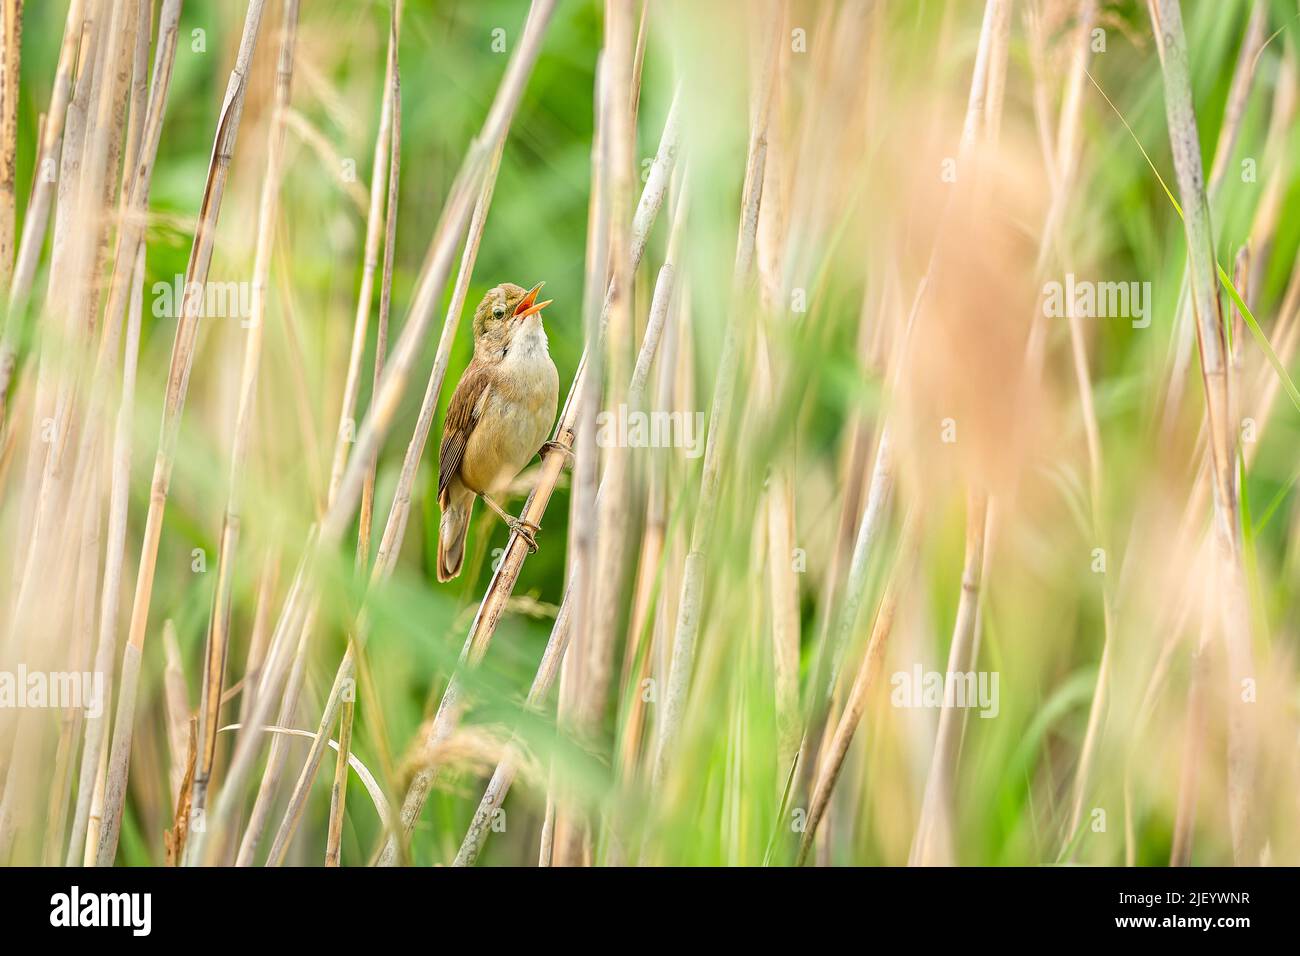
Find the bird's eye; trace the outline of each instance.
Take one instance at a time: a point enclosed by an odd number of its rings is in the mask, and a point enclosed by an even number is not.
[[[495,318],[500,319],[504,317],[505,313],[505,309],[501,306],[498,306],[493,309],[493,314]]]

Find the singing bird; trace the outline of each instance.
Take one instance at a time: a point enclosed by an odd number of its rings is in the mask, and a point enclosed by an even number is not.
[[[438,499],[441,510],[436,575],[441,583],[455,578],[461,571],[469,522],[475,498],[480,496],[526,543],[531,553],[537,550],[534,535],[541,528],[511,516],[496,501],[534,455],[544,449],[557,410],[558,374],[549,353],[540,313],[552,300],[536,301],[543,282],[527,290],[508,282],[491,289],[477,306],[473,319],[474,353],[451,398],[440,447]]]

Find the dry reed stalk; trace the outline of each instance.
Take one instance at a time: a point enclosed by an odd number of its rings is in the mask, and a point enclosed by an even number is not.
[[[84,510],[83,526],[78,537],[81,554],[78,564],[73,616],[70,663],[74,669],[83,672],[88,670],[93,646],[94,620],[98,588],[98,561],[101,509],[100,503],[96,501]],[[64,709],[60,722],[60,730],[51,777],[51,787],[41,865],[58,866],[63,856],[63,838],[67,826],[78,733],[82,722],[82,708],[70,707]]]
[[[263,711],[269,712],[270,701],[280,700],[276,721],[279,726],[288,726],[295,723],[298,700],[306,668],[306,649],[308,636],[313,633],[318,609],[312,606],[307,612],[303,625],[292,644],[282,641],[277,649],[273,647],[272,662],[279,662],[279,666],[269,667],[257,695]],[[271,815],[288,756],[288,741],[276,735],[272,741],[263,773],[259,782],[249,819],[235,853],[234,864],[241,867],[253,865]],[[228,857],[230,848],[214,846],[210,860],[221,861]],[[287,678],[283,672],[283,666],[288,666]],[[196,854],[196,863],[203,859]]]
[[[1211,166],[1207,197],[1210,208],[1215,206],[1246,112],[1257,65],[1266,40],[1268,5],[1260,0],[1254,0],[1234,70]],[[1175,333],[1171,343],[1171,358],[1163,404],[1162,434],[1168,438],[1176,421],[1188,375],[1193,343],[1191,283],[1191,274],[1185,270],[1180,289],[1175,324]]]
[[[145,250],[142,244],[137,251],[132,296],[123,361],[121,396],[118,409],[112,457],[105,550],[105,569],[95,657],[95,671],[105,675],[105,695],[100,715],[87,718],[74,821],[67,856],[67,866],[82,860],[90,849],[86,844],[90,817],[102,818],[103,774],[105,766],[104,730],[111,708],[111,677],[117,650],[117,617],[120,606],[121,576],[125,539],[135,389],[142,318]]]
[[[953,863],[953,793],[964,713],[945,703],[939,714],[939,724],[924,791],[922,806],[909,856],[909,865],[945,865]],[[967,521],[961,592],[949,650],[948,671],[952,673],[967,671],[973,662],[978,640],[979,601],[992,514],[986,492],[972,484],[967,493]],[[987,115],[989,102],[987,84],[1006,67],[992,61],[1007,54],[1006,46],[999,46],[995,38],[1006,19],[1010,0],[987,0],[960,146],[960,162],[971,156],[981,133],[999,128],[998,118]],[[1032,333],[1028,355],[1031,375],[1037,376]],[[972,198],[979,201],[979,183]],[[1001,107],[996,98],[992,105]]]
[[[938,731],[925,790],[921,812],[909,859],[909,865],[949,865],[954,859],[953,788],[961,728],[959,711],[946,700],[940,712]],[[981,588],[990,511],[987,496],[973,490],[968,497],[966,547],[963,565],[961,597],[954,625],[947,666],[947,673],[964,673],[972,668],[976,610]]]
[[[587,515],[580,534],[575,532],[582,597],[575,664],[582,679],[571,682],[572,698],[561,701],[561,716],[577,738],[593,744],[603,722],[612,670],[614,641],[621,611],[625,550],[623,546],[630,505],[630,451],[616,444],[596,451],[594,440],[596,408],[615,411],[625,403],[634,319],[634,292],[630,253],[631,175],[635,134],[632,122],[633,97],[639,84],[634,83],[630,1],[606,0],[604,42],[599,73],[601,113],[598,137],[601,187],[593,190],[593,203],[599,195],[607,240],[595,229],[597,258],[609,257],[594,280],[590,260],[586,292],[599,293],[607,269],[610,279],[602,362],[592,366],[588,376],[594,387],[587,392],[582,415],[578,467],[571,507]],[[557,800],[553,866],[580,865],[589,826],[572,795]],[[597,355],[602,341],[591,296],[587,299],[586,354]],[[596,489],[598,459],[603,460],[604,472]]]
[[[4,426],[8,397],[16,364],[17,344],[20,337],[18,325],[24,317],[48,223],[56,170],[62,150],[64,132],[72,91],[72,76],[83,32],[84,0],[70,0],[52,91],[35,163],[31,195],[26,211],[12,276],[8,289],[3,333],[0,337],[0,432]]]
[[[1098,15],[1097,0],[1080,0],[1070,41],[1072,54],[1055,140],[1046,125],[1046,116],[1039,116],[1041,139],[1048,144],[1047,155],[1054,157],[1056,168],[1048,170],[1052,199],[1040,240],[1039,267],[1042,271],[1051,253],[1068,264],[1069,257],[1062,221],[1072,199],[1078,172],[1082,103],[1092,34]],[[1081,818],[1100,738],[1108,699],[1110,653],[1114,627],[1114,597],[1108,580],[1103,579],[1103,647],[1097,678],[1075,776],[1071,812],[1064,838],[1064,847],[1069,847]],[[1092,531],[1099,546],[1105,547],[1106,535],[1103,527],[1102,486],[1102,449],[1081,318],[1070,309],[1068,315],[1071,350],[1085,434],[1089,472],[1089,496]],[[1042,323],[1042,317],[1035,316],[1034,323]]]
[[[629,101],[630,107],[630,119],[634,132],[638,118],[644,61],[648,40],[648,21],[651,3],[643,2],[637,29],[635,49],[631,68]]]
[[[75,402],[84,365],[84,347],[93,334],[92,314],[97,311],[96,276],[101,234],[108,222],[104,191],[112,186],[108,170],[112,142],[121,134],[121,122],[114,123],[115,70],[126,57],[135,22],[126,5],[115,7],[96,47],[98,68],[89,65],[85,77],[79,77],[73,104],[77,109],[70,126],[77,132],[64,147],[65,166],[72,175],[61,187],[54,250],[60,272],[52,267],[46,311],[52,325],[61,320],[63,341],[56,332],[43,343],[37,387],[38,405],[53,409],[53,438],[46,444],[39,421],[33,426],[25,489],[31,523],[21,550],[26,552],[11,623],[11,637],[38,623],[28,618],[35,598],[37,570],[46,583],[76,591],[78,551],[65,561],[56,545],[56,525],[66,525],[66,538],[79,539],[88,511],[98,516],[98,497],[84,492],[94,473],[84,462],[80,473],[70,469],[67,452],[75,437]],[[25,762],[39,748],[41,728],[26,711],[18,718],[18,744],[0,804],[0,859],[8,855],[21,775],[28,772]],[[75,562],[66,579],[58,577],[69,561]],[[56,345],[68,346],[67,352],[54,357]],[[67,493],[69,507],[55,507]]]
[[[117,847],[128,771],[135,704],[135,684],[142,656],[163,519],[175,457],[175,450],[196,344],[202,297],[215,241],[215,231],[242,114],[249,68],[258,37],[266,0],[249,0],[237,57],[218,118],[214,145],[190,256],[168,378],[158,449],[156,456],[127,646],[122,663],[123,687],[115,720],[97,865],[111,865]]]
[[[124,549],[135,387],[142,320],[145,250],[143,243],[137,250],[123,364],[121,392],[115,426],[109,494],[104,577],[94,669],[104,675],[105,689],[99,715],[87,718],[73,826],[65,865],[92,865],[97,847],[98,826],[102,819],[108,751],[103,745],[106,721],[111,710],[113,661],[117,653],[116,638],[122,564]]]
[[[367,340],[375,277],[379,262],[379,244],[384,224],[384,205],[387,181],[386,171],[391,153],[389,143],[394,116],[392,92],[396,55],[392,33],[389,37],[379,126],[373,150],[372,171],[368,200],[361,280],[354,319],[353,334],[330,474],[329,501],[334,499],[348,459],[351,438],[356,431],[355,422],[356,408],[361,382],[362,363]]]
[[[112,448],[108,522],[98,642],[95,664],[96,671],[111,676],[117,651],[117,633],[126,532],[136,376],[143,307],[144,255],[143,224],[174,60],[181,0],[166,0],[160,14],[152,82],[138,146],[127,155],[135,156],[124,201],[124,218],[119,232],[118,263],[131,250],[130,309],[122,361],[122,378]],[[102,800],[103,785],[100,777],[105,726],[110,711],[107,700],[100,715],[87,721],[76,812],[68,854],[68,863],[81,859],[94,799]],[[123,288],[114,280],[110,286],[98,368],[107,370],[107,340],[117,326],[113,310]],[[147,19],[141,22],[141,33],[149,33]],[[132,109],[133,118],[140,100],[136,96]]]
[[[1170,866],[1190,866],[1195,823],[1199,783],[1200,752],[1203,747],[1206,717],[1205,713],[1210,673],[1209,653],[1214,633],[1209,615],[1202,619],[1200,636],[1191,653],[1182,758],[1170,855]],[[1189,541],[1195,536],[1198,546],[1204,533],[1194,516],[1202,516],[1208,480],[1209,457],[1206,453],[1184,516],[1183,528]],[[1234,306],[1232,374],[1241,383],[1242,317]],[[1249,296],[1244,277],[1249,273],[1248,249],[1244,246],[1239,254],[1233,280],[1244,300]],[[1154,707],[1155,690],[1162,684],[1164,675],[1158,668],[1149,685],[1147,695],[1151,702],[1144,701],[1144,713]],[[1241,421],[1242,396],[1240,387],[1231,392],[1232,410],[1228,420]],[[1279,324],[1286,322],[1291,288],[1297,287],[1297,279],[1294,273],[1278,319]],[[1261,432],[1274,395],[1268,395],[1263,411],[1256,416]],[[1249,467],[1251,446],[1242,446],[1243,467]],[[1168,650],[1172,651],[1172,641],[1182,630],[1181,625],[1172,631]],[[1234,858],[1237,853],[1234,834]]]
[[[1204,423],[1198,438],[1196,454],[1201,463],[1182,514],[1173,549],[1175,553],[1197,549],[1206,531],[1204,513],[1209,488],[1208,463],[1204,447]],[[1296,256],[1271,335],[1277,344],[1275,350],[1283,367],[1290,367],[1300,338],[1300,255]],[[1265,366],[1259,370],[1256,381],[1240,388],[1254,398],[1250,417],[1256,422],[1256,442],[1241,444],[1241,455],[1248,473],[1270,418],[1282,382],[1272,368]],[[1171,633],[1162,650],[1162,658],[1172,651],[1173,642],[1182,629],[1181,623],[1170,628],[1169,619],[1186,616],[1186,602],[1180,602],[1171,607],[1166,615],[1156,618],[1156,631]],[[1121,593],[1132,585],[1130,566],[1126,564],[1120,582]],[[1243,290],[1250,284],[1250,278],[1233,281]],[[1154,676],[1146,691],[1149,698],[1153,693]],[[1289,116],[1292,110],[1289,105],[1284,112]],[[1236,401],[1241,402],[1241,396],[1234,393]],[[1259,269],[1257,260],[1251,270]],[[1290,126],[1288,119],[1281,127]]]
[[[1254,678],[1251,626],[1242,551],[1235,422],[1231,420],[1232,402],[1227,339],[1220,299],[1209,206],[1204,184],[1190,83],[1190,64],[1178,0],[1149,0],[1148,6],[1157,40],[1165,86],[1166,112],[1188,246],[1190,286],[1202,372],[1214,508],[1213,534],[1216,556],[1222,575],[1220,618],[1232,686],[1240,688],[1243,680]],[[1252,812],[1257,753],[1256,729],[1250,718],[1250,704],[1241,700],[1239,693],[1230,695],[1229,713],[1227,788],[1234,857],[1238,864],[1258,862],[1257,828]]]
[[[662,621],[657,613],[648,627],[666,585],[665,569],[661,569],[667,529],[666,470],[663,456],[652,456],[646,481],[646,510],[633,604],[629,621],[621,684],[625,690],[642,685],[652,672]],[[644,340],[663,337],[654,350],[663,354],[658,360],[656,409],[670,410],[672,398],[671,391],[677,360],[678,322],[674,320],[682,307],[674,303],[679,244],[684,224],[687,178],[683,172],[680,177],[666,257],[656,280]],[[617,756],[620,776],[626,782],[634,777],[642,742],[647,708],[644,694],[636,690],[623,696],[628,708],[623,717]],[[639,356],[629,391],[629,408],[643,408],[650,368]],[[643,342],[642,355],[647,353]]]
[[[278,579],[278,562],[273,552],[268,552],[262,571],[259,575],[253,620],[244,670],[243,685],[240,703],[239,722],[243,724],[254,699],[265,659],[269,634],[269,618],[273,593]],[[270,540],[276,540],[278,536],[273,532]]]
[[[162,101],[170,76],[170,57],[174,47],[175,22],[179,14],[178,2],[164,6],[154,84],[155,97],[146,110],[147,65],[151,23],[147,4],[142,0],[136,4],[134,60],[130,88],[130,123],[126,137],[126,167],[121,199],[122,226],[118,234],[118,270],[121,266],[131,204],[137,195],[146,195],[161,123]],[[95,670],[111,680],[123,541],[125,534],[126,491],[133,393],[142,309],[144,262],[143,246],[131,254],[134,282],[131,288],[131,314],[123,367],[122,399],[113,454],[103,599]],[[103,795],[103,722],[110,708],[112,685],[107,686],[101,714],[88,718],[76,810],[66,859],[69,866],[83,858],[82,847],[92,820],[99,820]],[[110,295],[109,318],[104,325],[91,393],[96,406],[108,397],[107,380],[120,329],[121,311],[115,311]],[[91,417],[83,434],[79,461],[90,462],[97,456],[98,423]],[[76,497],[98,501],[99,490],[85,490]],[[114,289],[120,296],[124,283],[115,283]],[[93,465],[83,463],[82,470],[93,473]],[[93,845],[84,855],[93,856]],[[139,206],[143,219],[143,198]]]
[[[519,744],[512,740],[501,760],[496,766],[452,864],[457,867],[473,866],[482,850],[496,812],[502,805],[515,778],[522,755]],[[541,707],[560,669],[572,630],[570,617],[572,612],[571,591],[567,590],[527,696],[525,706],[534,710]],[[548,820],[553,827],[553,813],[548,813]]]
[[[8,288],[13,272],[15,246],[17,125],[20,73],[23,0],[4,0],[0,5],[0,287]]]
[[[331,783],[331,797],[324,862],[326,867],[338,867],[340,863],[342,829],[346,806],[346,791],[353,721],[354,701],[348,697],[344,702],[339,724],[339,735],[336,747],[337,751],[335,774]]]
[[[991,25],[989,53],[989,70],[986,82],[983,135],[987,143],[996,144],[999,137],[1004,102],[1011,15],[1011,2],[997,3],[994,20]]]
[[[693,668],[703,602],[703,576],[721,484],[722,452],[729,429],[739,357],[741,312],[748,309],[754,262],[757,230],[766,170],[767,132],[775,86],[780,23],[774,3],[767,11],[766,22],[771,24],[758,68],[730,300],[723,345],[715,381],[698,503],[684,573],[672,647],[672,656],[654,762],[653,780],[662,782],[682,724]]]
[[[1024,7],[1023,16],[1032,84],[1032,106],[1043,164],[1049,175],[1049,186],[1053,191],[1056,186],[1057,165],[1054,143],[1050,128],[1051,99],[1047,83],[1048,68],[1046,27],[1043,22],[1042,0],[1033,0]]]
[[[108,194],[113,190],[117,170],[109,168],[122,132],[118,82],[125,86],[125,78],[134,28],[132,9],[121,3],[113,8],[107,23],[97,22],[96,60],[79,77],[71,108],[70,135],[61,158],[68,181],[61,182],[45,314],[48,330],[42,341],[37,383],[38,409],[49,410],[54,432],[48,442],[35,421],[31,433],[25,497],[31,522],[23,537],[23,561],[13,620],[24,621],[37,583],[38,569],[48,565],[50,551],[65,523],[74,537],[81,521],[77,507],[60,507],[65,501],[87,503],[89,496],[70,496],[70,483],[85,482],[88,463],[75,458],[87,344],[92,339],[98,310],[99,268],[110,219]],[[83,438],[95,433],[87,426]]]
[[[400,107],[400,73],[397,54],[401,2],[397,0],[391,8],[390,25],[391,77],[388,92],[392,122],[386,203],[385,246],[372,389],[378,391],[386,350],[392,286],[400,173],[401,114]],[[348,768],[356,695],[345,695],[341,707],[335,773],[331,788],[331,800],[324,865],[337,867],[340,863],[342,826],[346,808]],[[376,461],[372,458],[365,480],[360,508],[356,567],[363,578],[368,569],[375,480]],[[386,733],[380,733],[380,740],[386,739]]]
[[[796,866],[803,865],[813,845],[821,820],[829,805],[831,794],[837,782],[858,725],[861,721],[882,664],[897,610],[900,589],[908,583],[914,566],[918,544],[918,520],[910,509],[904,519],[895,561],[888,572],[889,576],[878,608],[870,637],[835,729],[818,763],[817,775],[796,860]]]
[[[796,760],[801,736],[799,704],[799,661],[801,642],[798,575],[793,560],[796,539],[794,461],[797,454],[798,420],[786,423],[794,434],[789,445],[791,452],[786,459],[773,463],[770,455],[760,454],[759,459],[767,462],[767,487],[755,519],[756,526],[765,530],[767,548],[766,561],[777,733],[776,777],[783,781]],[[779,369],[774,365],[768,330],[776,327],[785,299],[783,272],[787,258],[785,242],[789,230],[785,144],[781,133],[782,94],[788,84],[789,52],[782,48],[776,66],[778,76],[772,109],[777,118],[774,135],[769,135],[765,190],[756,235],[756,258],[759,278],[760,312],[756,327],[755,388],[765,397],[764,414],[770,425],[782,420],[777,397],[784,383]],[[784,2],[780,8],[783,25],[788,13]]]
[[[198,715],[198,749],[190,806],[195,815],[206,813],[207,793],[215,763],[218,730],[230,634],[234,563],[242,526],[242,488],[255,411],[264,329],[267,318],[267,292],[274,237],[277,226],[285,141],[286,113],[289,109],[298,23],[298,0],[284,0],[271,114],[267,134],[267,152],[259,199],[250,303],[229,457],[227,499],[219,541],[216,581],[208,625]]]
[[[893,442],[888,420],[880,425],[872,474],[852,554],[843,607],[838,611],[833,643],[819,647],[802,743],[797,757],[800,780],[796,793],[809,794],[820,762],[819,752],[839,675],[837,665],[860,612],[872,555],[882,532],[892,499],[895,469]],[[986,116],[990,70],[999,75],[1005,67],[989,64],[995,55],[1006,56],[1006,45],[994,50],[1006,19],[1009,0],[986,0],[959,147],[959,163],[964,164],[981,133],[997,129],[1001,123]],[[918,285],[898,348],[904,350],[927,296],[934,270],[937,249],[933,247],[925,274]],[[948,218],[952,200],[944,206],[941,217]],[[1000,97],[993,105],[1000,106]]]
[[[1262,165],[1269,171],[1267,183],[1252,220],[1249,240],[1258,253],[1250,284],[1257,289],[1263,282],[1264,271],[1271,259],[1275,235],[1280,217],[1287,175],[1285,160],[1289,135],[1295,115],[1297,96],[1297,81],[1294,55],[1289,48],[1285,48],[1279,68],[1264,150]]]
[[[277,794],[289,752],[289,743],[280,736],[273,736],[255,801],[235,859],[236,866],[251,866],[272,809],[272,802]],[[320,460],[311,421],[307,390],[299,372],[294,381],[305,445],[313,451],[308,457],[314,462]],[[307,653],[307,645],[299,640],[294,644],[296,657],[288,664],[282,656],[272,658],[278,665],[264,675],[259,664],[259,680],[256,691],[260,693],[263,675],[273,682],[275,691],[283,678],[283,665],[296,674],[306,663],[299,663],[298,656]],[[285,300],[286,318],[285,327],[295,368],[299,367],[302,356],[299,331],[296,327],[290,304],[290,287],[282,276],[282,296]],[[285,697],[281,702],[281,723],[289,722],[298,705],[297,681],[285,685]],[[253,695],[240,710],[240,727],[251,726]],[[315,626],[316,606],[308,610],[303,626],[309,634]],[[313,739],[312,747],[323,748],[330,734],[327,727]],[[326,490],[316,489],[317,513],[324,507]],[[285,646],[286,632],[276,631],[278,647]],[[299,565],[299,574],[294,583],[294,589],[301,587],[303,567]],[[270,703],[264,713],[269,716]],[[344,441],[340,432],[337,441]],[[260,640],[267,640],[264,632]]]
[[[1189,684],[1186,711],[1187,715],[1183,743],[1175,817],[1170,852],[1170,866],[1190,866],[1198,789],[1199,755],[1203,745],[1205,714],[1205,698],[1208,680],[1206,655],[1209,635],[1204,633],[1191,657],[1191,676]]]
[[[482,658],[504,612],[528,550],[517,534],[511,535],[505,552],[477,612],[461,654],[461,666],[473,666]],[[679,95],[675,95],[633,219],[631,252],[633,273],[640,262],[651,230],[667,190],[678,147],[678,118]],[[544,453],[536,485],[525,502],[520,520],[539,524],[565,464],[566,453],[552,449]],[[551,440],[565,449],[573,449],[578,412],[590,380],[587,371],[592,352],[584,352]],[[442,696],[435,718],[429,724],[422,747],[431,751],[454,730],[460,712],[461,682],[454,674]],[[422,767],[412,780],[402,804],[401,823],[404,836],[414,825],[436,775],[436,767]],[[398,853],[398,839],[391,836],[380,853],[379,865],[395,865]]]
[[[601,74],[608,119],[601,133],[610,190],[609,213],[609,257],[610,295],[604,340],[606,385],[604,407],[615,410],[627,401],[627,384],[631,371],[634,297],[631,247],[632,172],[635,134],[627,91],[632,87],[632,5],[630,0],[607,0],[605,23],[606,45]],[[629,456],[627,448],[613,447],[604,449],[603,489],[597,508],[596,562],[603,572],[596,577],[584,667],[584,679],[576,716],[581,733],[588,736],[597,732],[607,702],[616,627],[619,619],[624,551],[622,545],[629,507]]]
[[[69,234],[73,231],[83,154],[86,144],[88,103],[97,72],[96,64],[102,30],[97,6],[92,4],[78,23],[78,45],[71,55],[77,78],[66,99],[62,138],[55,156],[42,163],[41,178],[52,178],[57,182],[56,203],[50,241],[49,272],[43,311],[57,317],[43,323],[36,344],[33,416],[34,423],[53,418],[54,405],[52,376],[53,348],[44,348],[45,341],[74,341],[68,330],[73,325],[66,297],[71,291],[71,282],[56,283],[54,277],[71,277]],[[21,499],[30,503],[38,492],[48,447],[33,434],[29,435],[27,460]],[[24,254],[27,250],[25,241],[20,247],[15,278],[15,289],[27,285],[20,297],[24,302],[30,290],[30,278],[24,283]],[[28,507],[23,516],[20,540],[29,541],[37,516],[34,508]],[[30,270],[34,273],[40,248],[32,248]],[[26,567],[20,560],[15,572],[21,575]],[[36,247],[45,241],[43,234],[34,238]]]
[[[191,710],[181,654],[174,625],[170,618],[164,622],[163,634],[165,665],[163,677],[169,763],[169,793],[173,807],[179,800],[186,771]]]
[[[1070,37],[1071,58],[1054,143],[1046,113],[1039,118],[1039,137],[1049,144],[1044,151],[1052,158],[1048,167],[1048,176],[1051,187],[1051,200],[1042,233],[1044,240],[1040,243],[1039,270],[1043,268],[1049,254],[1059,251],[1058,237],[1073,193],[1072,187],[1078,171],[1080,121],[1092,32],[1098,16],[1097,0],[1079,0],[1075,28]],[[1035,59],[1041,63],[1045,58],[1040,52]]]
[[[870,457],[872,444],[866,415],[858,411],[845,427],[850,436],[838,476],[844,488],[826,587],[818,602],[820,619],[805,710],[807,715],[798,748],[793,758],[789,793],[802,797],[810,797],[834,687],[837,682],[834,670],[840,648],[851,634],[846,616],[856,620],[867,582],[868,567],[892,499],[895,467],[888,423],[882,418],[873,461]],[[880,372],[886,366],[882,357],[885,320],[874,321],[876,345],[867,349],[869,307],[865,297],[859,318],[859,353],[863,355],[863,365]],[[898,292],[892,282],[881,298],[878,316],[888,316]],[[850,563],[843,611],[837,609],[838,585],[846,558]],[[910,314],[916,316],[929,282],[922,283]]]
[[[573,442],[574,457],[566,555],[566,592],[572,603],[572,630],[577,636],[577,650],[563,659],[555,716],[557,728],[567,736],[574,734],[572,723],[584,666],[594,600],[597,534],[595,517],[600,452],[595,438],[605,357],[600,345],[601,318],[596,303],[600,301],[609,271],[611,211],[608,154],[605,144],[610,117],[609,98],[614,89],[607,79],[608,67],[603,49],[596,63],[593,103],[593,133],[590,160],[591,187],[588,206],[582,311],[586,378],[598,386],[585,388],[578,403]],[[559,773],[552,760],[548,775],[547,808],[538,856],[550,867],[556,858],[556,843],[560,844],[559,858],[580,854],[585,847],[565,845],[579,840],[582,832],[569,829],[560,810]]]

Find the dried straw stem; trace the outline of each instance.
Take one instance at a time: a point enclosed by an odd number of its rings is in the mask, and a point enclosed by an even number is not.
[[[62,150],[64,130],[73,91],[72,78],[83,30],[85,0],[70,0],[51,96],[36,160],[33,187],[25,215],[11,282],[8,289],[3,333],[0,337],[0,430],[4,426],[8,395],[15,369],[19,326],[26,309],[48,223],[54,185],[58,178],[55,174]]]
[[[1222,313],[1208,199],[1205,191],[1190,80],[1190,63],[1178,0],[1148,0],[1159,49],[1165,89],[1166,112],[1188,246],[1190,288],[1204,387],[1214,509],[1213,536],[1221,577],[1221,626],[1226,648],[1231,686],[1240,688],[1243,680],[1255,677],[1242,548],[1237,462],[1237,425],[1233,419],[1227,331]],[[1259,862],[1252,798],[1258,746],[1250,714],[1251,705],[1233,693],[1229,703],[1227,788],[1234,857],[1238,864]]]
[[[908,583],[916,554],[917,542],[917,523],[914,513],[909,512],[905,519],[896,559],[889,572],[889,578],[877,612],[870,638],[835,730],[820,758],[805,825],[795,865],[803,865],[810,851],[859,723],[865,711],[871,691],[881,668],[897,610],[900,589]]]
[[[723,448],[727,441],[739,358],[741,313],[746,309],[753,272],[757,230],[765,178],[768,128],[776,85],[780,26],[773,4],[765,18],[768,28],[756,86],[732,283],[732,294],[710,411],[709,427],[697,509],[683,576],[662,722],[659,726],[653,773],[654,781],[661,783],[681,729],[692,674],[703,603],[704,569],[721,487]]]
[[[117,849],[129,765],[135,703],[135,686],[146,632],[159,544],[180,424],[194,356],[204,287],[215,241],[216,226],[241,119],[250,65],[260,30],[265,0],[249,0],[239,50],[217,123],[215,141],[189,261],[169,373],[164,406],[127,645],[122,664],[123,687],[115,720],[97,862],[101,866],[111,865]]]
[[[299,0],[285,0],[276,69],[273,106],[268,131],[268,148],[259,201],[250,304],[230,454],[227,500],[220,533],[216,583],[208,626],[198,720],[198,750],[191,806],[196,815],[205,812],[207,792],[214,764],[230,632],[234,565],[242,524],[242,485],[252,430],[267,308],[267,291],[274,237],[277,223],[285,141],[286,113],[289,108],[298,20]]]
[[[7,288],[12,276],[14,253],[16,202],[17,110],[19,93],[23,0],[1,0],[0,5],[0,287]]]

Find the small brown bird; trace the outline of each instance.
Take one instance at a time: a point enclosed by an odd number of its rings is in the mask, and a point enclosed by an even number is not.
[[[543,282],[529,290],[505,282],[489,291],[478,305],[473,319],[474,355],[453,393],[444,425],[440,451],[438,500],[441,510],[438,547],[437,576],[441,583],[455,578],[461,571],[470,516],[475,497],[481,497],[535,552],[538,527],[510,516],[495,500],[543,447],[555,417],[558,398],[558,374],[549,353],[540,313],[551,300],[535,302]]]

